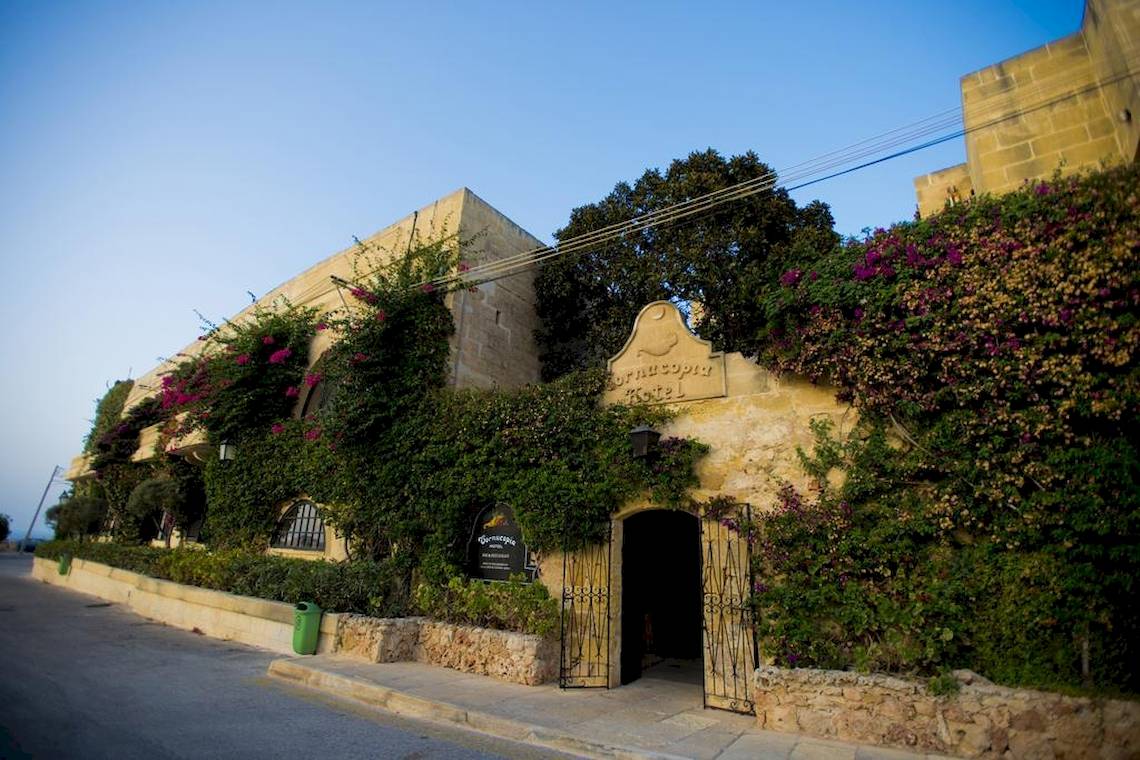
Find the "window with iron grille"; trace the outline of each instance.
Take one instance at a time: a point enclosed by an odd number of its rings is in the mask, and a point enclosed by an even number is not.
[[[314,503],[308,500],[298,500],[288,509],[279,521],[270,546],[276,548],[281,548],[320,551],[324,549],[325,534],[323,522]]]

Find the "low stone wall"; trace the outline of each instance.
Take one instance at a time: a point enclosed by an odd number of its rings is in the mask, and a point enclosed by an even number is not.
[[[862,675],[850,672],[762,667],[755,672],[756,709],[758,728],[801,733],[847,741],[909,748],[973,758],[1140,758],[1140,702],[1070,697],[1052,693],[1000,687],[969,671],[954,671],[962,686],[957,694],[939,697],[930,694],[924,683],[879,675]]]
[[[285,654],[293,654],[292,644],[294,605],[179,584],[81,559],[73,560],[69,574],[59,575],[57,561],[36,557],[33,566],[33,577],[45,582],[122,604],[141,616],[179,628],[226,640],[233,640]],[[322,616],[318,646],[318,653],[332,652],[335,643],[339,614],[327,613]]]
[[[538,636],[453,624],[421,618],[380,619],[357,615],[343,614],[340,620],[335,652],[373,662],[415,661],[493,677],[520,684],[535,685],[555,680],[558,672],[559,652],[557,642]]]

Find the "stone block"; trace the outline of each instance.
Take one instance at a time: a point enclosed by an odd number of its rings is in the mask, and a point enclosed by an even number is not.
[[[1042,714],[1036,709],[1031,708],[1013,715],[1010,722],[1011,727],[1020,732],[1034,732],[1039,733],[1044,732],[1046,724]]]
[[[1120,148],[1114,137],[1109,136],[1096,139],[1082,145],[1067,148],[1061,152],[1070,167],[1075,168],[1086,166],[1098,166],[1102,164],[1118,163],[1121,159]]]
[[[1030,731],[1023,731],[1011,730],[1009,736],[1007,755],[1020,760],[1053,760],[1056,756],[1051,741],[1040,734]]]
[[[1034,156],[1031,147],[1027,142],[1005,148],[1000,148],[982,156],[983,162],[988,166],[1006,166],[1028,160]]]
[[[1035,155],[1041,156],[1085,143],[1090,141],[1088,128],[1083,124],[1080,124],[1037,137],[1030,142]]]

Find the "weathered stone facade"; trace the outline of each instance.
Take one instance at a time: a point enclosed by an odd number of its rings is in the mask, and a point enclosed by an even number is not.
[[[532,635],[453,624],[421,618],[378,619],[359,615],[345,614],[340,616],[335,647],[336,653],[377,663],[414,661],[492,677],[526,685],[536,685],[557,679],[559,656],[557,641]]]
[[[692,493],[698,501],[724,495],[751,506],[754,517],[774,508],[781,485],[787,482],[803,490],[808,480],[799,463],[797,448],[810,450],[815,439],[810,425],[814,419],[829,421],[836,436],[846,437],[858,419],[855,410],[835,400],[835,389],[814,384],[794,376],[777,377],[738,353],[722,354],[689,333],[674,305],[658,301],[643,308],[629,341],[610,363],[610,380],[606,401],[623,402],[631,389],[641,401],[666,403],[676,416],[661,429],[662,436],[692,437],[709,445],[711,451],[699,461],[696,472],[701,483]],[[627,504],[612,518],[607,577],[588,581],[606,589],[608,597],[608,620],[590,628],[608,639],[585,644],[608,653],[608,686],[620,686],[622,653],[623,547],[626,518],[657,507],[643,499]],[[552,551],[539,558],[540,579],[557,599],[564,593],[564,555]],[[704,535],[728,538],[715,522],[704,526]],[[673,391],[668,394],[658,391],[662,365],[669,368],[664,375]],[[696,400],[678,402],[678,385],[685,396],[693,389]],[[733,573],[746,573],[746,560],[738,558]],[[724,540],[712,553],[721,558],[728,556]],[[711,661],[706,657],[706,680],[714,680]],[[712,367],[707,375],[697,371],[682,371],[687,367]],[[741,691],[749,691],[748,675],[742,675]],[[656,365],[656,376],[638,369]],[[713,572],[722,578],[731,571],[723,568]],[[745,582],[742,592],[746,598],[750,591]],[[653,319],[659,309],[665,312]]]
[[[539,380],[539,361],[532,334],[537,326],[533,289],[533,271],[482,284],[473,292],[450,293],[447,301],[457,329],[451,340],[450,385],[462,388],[518,387]],[[403,253],[412,235],[423,240],[436,240],[445,234],[457,234],[474,242],[468,252],[471,265],[482,265],[522,255],[542,246],[541,242],[490,206],[466,187],[440,199],[362,241],[372,262]],[[353,270],[361,254],[356,245],[332,255],[258,299],[255,303],[230,319],[238,323],[257,308],[269,308],[283,297],[296,306],[312,307],[326,313],[343,307],[342,294],[330,278],[352,281],[365,273]],[[162,376],[173,370],[174,362],[168,360],[137,379],[125,403],[126,410],[158,392]],[[132,461],[146,461],[157,456],[158,428],[145,429]],[[80,455],[73,460],[66,476],[73,481],[91,476],[91,456]],[[335,338],[326,330],[311,341],[309,363],[314,365]],[[198,355],[206,344],[196,341],[169,355],[179,358]],[[169,451],[187,455],[198,441],[172,441]],[[296,406],[298,415],[305,404],[303,393]]]
[[[1045,178],[1059,170],[1065,174],[1098,166],[1136,160],[1140,154],[1140,75],[1136,63],[1140,50],[1140,0],[1087,0],[1080,31],[1015,57],[962,76],[961,87],[967,163],[923,175],[914,180],[920,213],[925,216],[940,210],[947,204],[969,199],[971,193],[1002,193],[1015,189],[1027,180]]]
[[[1109,760],[1140,757],[1140,702],[1063,696],[1059,694],[997,686],[968,671],[955,671],[961,689],[954,695],[934,696],[923,682],[881,675],[863,675],[852,672],[762,667],[755,672],[755,700],[758,727],[768,730],[803,733],[828,738],[943,753],[972,758],[1014,758],[1029,760],[1060,758]]]

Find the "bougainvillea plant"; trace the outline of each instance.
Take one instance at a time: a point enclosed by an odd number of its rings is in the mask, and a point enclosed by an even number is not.
[[[197,356],[185,357],[172,373],[163,376],[160,400],[161,407],[169,416],[182,415],[181,433],[200,427],[206,431],[211,442],[234,441],[252,431],[268,431],[274,422],[290,413],[295,403],[308,361],[309,345],[316,327],[315,309],[297,307],[283,301],[269,308],[255,307],[250,315],[212,329],[199,339],[206,344]]]
[[[819,499],[786,493],[769,528],[778,539],[764,556],[768,633],[775,650],[802,663],[927,669],[964,664],[1007,682],[1139,690],[1134,641],[1140,640],[1135,579],[1140,572],[1140,169],[1132,165],[1096,174],[1035,182],[1002,198],[981,198],[920,221],[876,231],[865,240],[797,260],[764,295],[767,311],[761,360],[774,368],[832,382],[863,414],[858,446],[843,453],[849,483]]]

